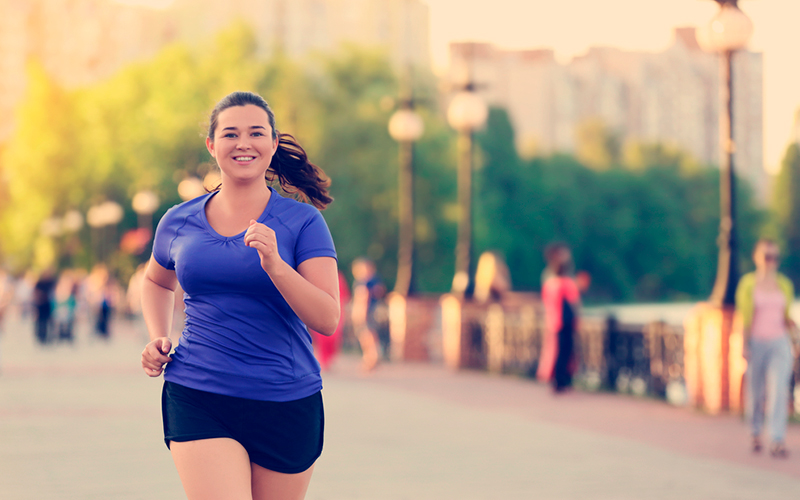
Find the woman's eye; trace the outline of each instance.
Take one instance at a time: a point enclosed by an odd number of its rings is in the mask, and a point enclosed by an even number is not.
[[[259,132],[255,132],[251,135],[254,137],[259,137],[263,136],[263,133]]]
[[[226,134],[222,137],[229,138],[235,138],[236,136],[237,135],[233,133],[230,133]]]

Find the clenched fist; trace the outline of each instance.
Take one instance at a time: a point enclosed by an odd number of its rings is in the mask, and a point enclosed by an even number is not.
[[[277,241],[275,232],[266,225],[259,223],[255,220],[251,220],[250,225],[245,234],[244,239],[245,245],[258,251],[262,267],[270,276],[283,262],[278,251]]]

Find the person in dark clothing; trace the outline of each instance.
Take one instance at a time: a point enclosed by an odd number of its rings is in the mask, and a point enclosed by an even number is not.
[[[369,371],[375,369],[380,359],[380,340],[378,335],[380,326],[376,313],[380,301],[385,294],[386,289],[376,271],[375,264],[370,260],[363,258],[358,258],[352,262],[352,271],[354,279],[353,294],[352,320],[354,329],[362,350],[362,370]]]
[[[49,341],[50,327],[52,322],[53,302],[52,297],[56,282],[53,271],[47,270],[41,274],[34,287],[32,299],[35,318],[35,337],[38,342],[43,345]]]
[[[113,291],[111,282],[109,282],[103,287],[101,299],[98,310],[98,314],[96,324],[96,331],[99,337],[107,340],[110,335],[109,326],[113,310],[112,303],[112,295]]]
[[[540,380],[552,383],[555,391],[560,392],[571,386],[574,367],[574,338],[578,322],[578,309],[580,305],[580,293],[577,283],[570,275],[572,264],[571,250],[565,244],[553,244],[546,249],[545,256],[549,266],[544,274],[545,278],[542,288],[542,300],[545,313],[545,329],[537,376]]]

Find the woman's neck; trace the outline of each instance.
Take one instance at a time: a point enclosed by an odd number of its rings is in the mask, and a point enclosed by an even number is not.
[[[266,205],[271,196],[271,191],[268,186],[264,183],[245,185],[237,185],[233,183],[229,183],[223,185],[216,197],[218,203],[225,213],[230,213],[245,214],[257,211],[259,215]]]

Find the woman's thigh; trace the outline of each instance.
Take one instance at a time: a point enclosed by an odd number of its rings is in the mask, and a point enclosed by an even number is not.
[[[293,474],[289,474],[281,473],[264,468],[253,463],[252,465],[252,490],[253,500],[300,500],[304,499],[314,469],[313,465],[304,472]]]
[[[248,454],[241,444],[231,438],[215,438],[181,442],[171,441],[170,449],[184,489],[189,500],[215,500],[219,499],[248,500],[252,498],[251,487],[251,466]]]

